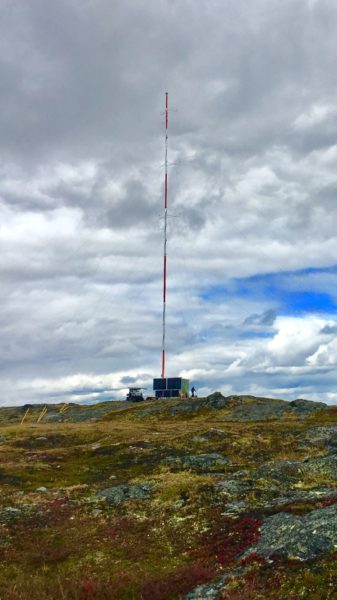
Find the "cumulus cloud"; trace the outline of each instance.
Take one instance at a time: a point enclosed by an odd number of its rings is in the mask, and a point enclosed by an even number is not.
[[[160,370],[161,314],[163,135],[162,115],[164,92],[169,90],[170,111],[169,176],[168,368],[172,374],[188,374],[204,393],[218,387],[229,393],[240,391],[293,398],[300,395],[335,402],[334,379],[337,287],[335,273],[337,248],[336,221],[337,106],[335,72],[337,8],[331,2],[258,0],[250,3],[191,0],[116,0],[61,0],[55,3],[4,0],[0,9],[0,176],[0,360],[3,403],[121,397],[130,383],[147,387]],[[301,314],[292,302],[299,292],[317,294]],[[252,285],[255,277],[266,278],[264,286]],[[278,276],[270,287],[270,273]]]

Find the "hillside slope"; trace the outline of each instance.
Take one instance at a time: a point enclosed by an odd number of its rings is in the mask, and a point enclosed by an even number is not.
[[[1,495],[0,500],[0,598],[6,600],[50,600],[133,599],[156,600],[209,598],[294,600],[302,598],[337,599],[337,408],[300,399],[293,402],[248,396],[223,397],[219,392],[205,398],[184,400],[152,401],[136,404],[108,402],[91,406],[51,406],[38,424],[41,407],[0,408]]]

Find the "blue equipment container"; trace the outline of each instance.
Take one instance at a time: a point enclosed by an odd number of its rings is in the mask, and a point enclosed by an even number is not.
[[[154,391],[165,390],[167,389],[167,379],[165,378],[155,378],[153,381],[153,387]]]
[[[178,397],[185,398],[189,396],[189,380],[178,377],[176,378],[155,378],[153,381],[153,388],[155,392],[156,398],[173,398]]]

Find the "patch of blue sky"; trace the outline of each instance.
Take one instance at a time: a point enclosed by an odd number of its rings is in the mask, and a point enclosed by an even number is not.
[[[226,286],[222,285],[213,285],[205,289],[200,293],[200,297],[202,300],[209,301],[216,301],[221,299],[227,295],[230,295],[229,290]]]
[[[328,293],[307,291],[299,291],[297,292],[289,292],[283,295],[281,299],[283,304],[282,309],[283,313],[297,314],[314,313],[332,314],[337,313],[337,306],[334,300]]]
[[[234,298],[268,302],[277,309],[277,314],[300,315],[310,313],[337,314],[337,302],[329,290],[317,289],[311,289],[313,275],[337,274],[337,266],[326,269],[316,269],[312,268],[303,270],[258,275],[241,279],[232,279],[226,284],[212,286],[203,290],[200,296],[204,301],[216,303]],[[308,285],[306,290],[305,281],[307,277]],[[298,290],[296,285],[298,277]]]

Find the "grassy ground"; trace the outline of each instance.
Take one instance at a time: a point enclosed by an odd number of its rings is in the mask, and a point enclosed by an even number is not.
[[[97,408],[86,407],[87,420],[80,422],[36,422],[39,409],[31,409],[24,424],[20,424],[24,411],[0,411],[0,488],[0,600],[68,600],[119,599],[167,600],[182,598],[199,584],[210,582],[229,572],[231,576],[222,597],[228,600],[257,599],[294,600],[304,598],[328,600],[337,598],[336,553],[308,562],[277,560],[271,563],[255,556],[248,560],[242,559],[242,552],[258,540],[260,519],[274,510],[261,509],[259,499],[263,491],[263,479],[244,496],[249,509],[236,516],[225,515],[226,498],[217,493],[217,482],[230,479],[242,470],[246,477],[262,464],[280,460],[302,461],[325,454],[324,446],[303,444],[304,433],[311,427],[337,424],[337,410],[329,409],[303,419],[292,417],[261,422],[224,422],[228,409],[198,411],[193,414],[171,415],[167,412],[139,417],[145,409],[165,404],[151,402],[132,406],[121,405],[110,412],[104,409],[97,419]],[[95,496],[99,491],[121,484],[134,484],[151,482],[154,487],[148,499],[134,499],[115,505]],[[228,463],[212,470],[179,468],[181,456],[216,453],[228,458]],[[334,479],[316,472],[298,481],[298,488],[307,489],[320,485],[336,487]],[[287,510],[302,513],[318,506],[317,501],[290,505]]]

